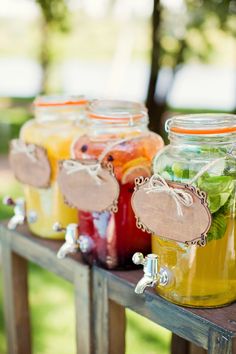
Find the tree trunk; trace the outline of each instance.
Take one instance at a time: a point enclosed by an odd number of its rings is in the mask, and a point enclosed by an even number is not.
[[[48,85],[50,66],[50,31],[48,27],[48,24],[42,18],[41,33],[41,45],[39,58],[41,67],[42,69],[42,76],[40,88],[40,93],[44,94],[48,92]]]
[[[155,95],[156,87],[160,69],[160,43],[159,39],[160,17],[161,13],[160,6],[160,0],[154,0],[154,4],[152,16],[152,41],[151,64],[151,68],[146,103],[149,111],[150,121],[150,129],[156,132],[160,133],[162,129],[161,117],[165,110],[166,106],[165,102],[156,102]]]

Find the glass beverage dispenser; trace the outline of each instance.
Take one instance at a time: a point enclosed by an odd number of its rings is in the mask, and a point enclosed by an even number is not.
[[[16,214],[12,219],[8,225],[12,228],[16,227],[18,222],[21,223],[27,217],[30,230],[36,235],[47,238],[64,238],[64,234],[53,231],[52,226],[58,220],[63,224],[78,222],[78,217],[77,212],[65,204],[56,180],[58,171],[58,161],[62,159],[70,157],[70,146],[75,137],[84,133],[86,129],[84,115],[85,109],[87,102],[83,97],[53,96],[40,96],[34,101],[35,113],[35,118],[24,124],[20,132],[20,138],[12,141],[11,145],[10,160],[11,166],[17,179],[24,184],[25,207],[21,199],[15,206]],[[7,204],[14,204],[10,197],[7,201]]]
[[[87,205],[89,197],[93,199],[94,210],[89,209],[82,203],[78,205],[80,222],[79,227],[79,236],[80,249],[89,263],[95,263],[110,269],[132,267],[132,254],[138,248],[147,253],[151,248],[151,236],[143,233],[135,227],[135,220],[131,205],[131,198],[133,190],[135,177],[141,175],[150,176],[151,161],[157,151],[163,147],[163,141],[160,136],[149,131],[147,127],[148,117],[146,108],[141,103],[122,101],[98,100],[90,103],[87,114],[89,123],[88,135],[77,138],[72,147],[72,155],[75,161],[88,162],[96,161],[104,165],[110,165],[113,170],[118,192],[115,209],[98,211],[99,204],[108,195],[114,181],[104,187],[104,192],[102,196],[101,191],[106,180],[106,174],[103,170],[104,176],[97,176],[96,172],[100,165],[94,165],[89,172],[97,182],[94,187],[87,186],[83,188],[87,192],[83,195]],[[72,190],[73,195],[77,193]],[[73,165],[71,171],[73,174]]]
[[[164,179],[170,188],[172,182],[179,182],[183,185],[194,186],[200,197],[202,191],[206,193],[207,206],[210,213],[210,224],[205,239],[201,236],[200,246],[193,243],[197,242],[184,243],[171,240],[172,229],[170,221],[169,228],[170,237],[160,233],[152,234],[152,254],[145,258],[140,253],[136,253],[133,258],[136,264],[143,264],[146,273],[137,286],[136,291],[140,293],[144,291],[145,287],[157,285],[157,292],[162,296],[175,303],[187,306],[202,307],[212,307],[221,306],[231,302],[236,299],[236,203],[235,185],[236,177],[236,156],[235,152],[236,134],[236,115],[204,114],[201,115],[178,116],[167,121],[167,130],[169,134],[170,143],[163,151],[154,158],[153,165],[154,178],[157,178],[156,198],[161,198],[166,191],[160,191],[160,178]],[[188,221],[184,216],[188,206],[180,205],[184,217],[178,219],[188,225]],[[153,271],[150,278],[147,277],[147,266],[154,263]],[[172,217],[178,220],[177,210]],[[172,191],[167,191],[173,195],[173,184]],[[159,221],[156,229],[161,226]],[[155,215],[158,219],[158,210]]]

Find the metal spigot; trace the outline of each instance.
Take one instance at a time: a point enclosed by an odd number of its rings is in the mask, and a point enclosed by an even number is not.
[[[8,229],[13,230],[19,225],[23,225],[26,221],[26,220],[31,224],[36,222],[37,220],[37,216],[36,212],[32,210],[27,213],[26,214],[26,209],[25,202],[23,198],[18,198],[14,201],[11,197],[8,196],[3,198],[3,204],[5,205],[12,206],[13,208],[14,214],[8,223]]]
[[[59,222],[56,222],[53,226],[53,230],[57,232],[65,232],[65,243],[62,245],[57,254],[57,258],[61,259],[65,258],[68,254],[72,253],[76,253],[79,248],[79,243],[78,238],[79,240],[78,228],[78,224],[73,223],[69,224],[66,228],[62,226]]]
[[[62,227],[62,225],[58,222],[56,222],[53,226],[53,230],[57,232],[65,232],[65,242],[58,251],[57,256],[60,260],[61,259],[65,258],[68,254],[72,253],[76,253],[79,249],[82,253],[89,253],[94,247],[94,243],[92,239],[88,236],[86,235],[80,235],[79,237],[78,226],[80,225],[74,223],[70,224],[66,227]]]
[[[92,238],[87,235],[80,235],[78,242],[79,242],[80,250],[83,253],[87,253],[91,252],[94,247],[94,240],[93,242]]]
[[[160,268],[160,271],[158,271],[158,256],[155,254],[148,254],[145,258],[142,253],[138,252],[137,252],[133,255],[132,259],[134,264],[139,265],[143,265],[144,276],[141,279],[136,286],[135,291],[135,293],[140,294],[141,294],[145,291],[146,287],[153,287],[157,285],[157,284],[161,286],[165,286],[169,285],[172,281],[172,274],[167,268],[163,267]]]

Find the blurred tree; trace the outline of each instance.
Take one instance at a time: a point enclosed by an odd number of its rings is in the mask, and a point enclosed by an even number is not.
[[[40,51],[40,61],[42,68],[43,73],[41,85],[41,93],[47,93],[49,89],[49,84],[48,86],[50,67],[52,62],[52,58],[53,54],[51,48],[51,38],[55,30],[56,31],[67,32],[69,29],[69,13],[67,5],[65,0],[36,0],[36,2],[39,6],[41,11],[42,16],[41,25],[42,39]]]
[[[174,78],[176,73],[179,69],[181,64],[195,58],[205,62],[210,60],[215,48],[212,39],[212,29],[226,32],[232,36],[236,36],[236,0],[179,0],[179,6],[171,8],[164,6],[166,1],[154,0],[154,4],[152,18],[152,40],[151,71],[147,99],[147,105],[149,109],[150,119],[150,128],[155,131],[160,132],[162,129],[161,117],[167,108],[167,95],[170,90]],[[160,95],[156,92],[156,88],[161,68],[169,67],[171,71],[171,75],[169,75],[169,79],[165,86],[165,92]]]

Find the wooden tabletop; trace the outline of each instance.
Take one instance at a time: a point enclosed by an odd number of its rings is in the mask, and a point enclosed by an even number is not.
[[[89,268],[82,260],[81,254],[79,253],[72,255],[65,259],[61,260],[56,257],[57,252],[63,243],[63,241],[55,240],[50,240],[41,238],[35,236],[31,233],[26,225],[18,226],[16,231],[8,230],[6,226],[8,222],[2,222],[0,225],[0,240],[2,243],[4,249],[4,244],[7,243],[13,251],[28,260],[58,275],[71,282],[73,282],[73,272],[71,270],[75,268],[79,271],[84,268]]]
[[[183,313],[190,315],[194,318],[200,317],[200,318],[210,322],[217,327],[223,329],[227,331],[231,331],[236,333],[236,303],[224,307],[218,308],[192,308],[180,306],[173,304],[157,295],[154,289],[150,288],[147,288],[144,295],[135,295],[135,297],[141,297],[143,301],[160,301],[164,305],[170,306],[173,311],[177,309]],[[121,282],[134,290],[134,288],[143,275],[143,271],[139,270],[133,271],[124,271],[126,272],[119,271],[115,271],[109,272],[109,276],[113,279],[114,282]]]
[[[102,284],[106,284],[107,290],[108,298],[120,305],[130,309],[143,316],[168,329],[174,333],[194,343],[207,349],[211,346],[219,344],[224,347],[230,345],[236,351],[234,346],[236,335],[236,303],[230,305],[225,307],[212,309],[200,309],[188,308],[176,305],[164,299],[157,295],[154,289],[148,288],[143,295],[138,295],[134,293],[135,286],[143,274],[142,270],[118,271],[109,271],[95,266],[92,268],[93,284],[93,292],[96,292],[97,301],[102,301],[103,295]],[[15,253],[57,274],[70,281],[73,281],[72,277],[76,275],[75,266],[79,274],[83,268],[90,267],[84,263],[79,253],[62,260],[57,259],[56,254],[63,241],[46,240],[32,235],[25,226],[18,227],[16,231],[11,231],[6,228],[6,223],[2,223],[0,227],[0,240],[4,249],[4,244],[7,243]],[[101,288],[99,292],[97,288]]]
[[[93,339],[91,323],[91,301],[92,295],[91,290],[91,269],[87,264],[83,263],[81,255],[78,253],[65,259],[61,260],[57,258],[57,252],[63,243],[63,241],[48,240],[33,236],[25,225],[19,227],[13,231],[7,229],[6,222],[0,224],[0,241],[2,248],[2,260],[3,282],[5,323],[8,346],[8,353],[15,354],[32,354],[30,316],[28,278],[28,260],[49,271],[54,273],[73,284],[74,288],[76,331],[76,343],[77,353],[89,354],[93,354]]]

